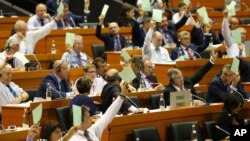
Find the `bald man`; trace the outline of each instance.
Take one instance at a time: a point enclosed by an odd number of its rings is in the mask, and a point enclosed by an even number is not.
[[[99,18],[99,24],[97,24],[96,33],[96,37],[104,42],[105,46],[105,50],[108,51],[121,51],[121,49],[125,47],[126,43],[126,41],[125,37],[119,34],[120,29],[117,23],[115,22],[113,22],[109,23],[109,33],[107,34],[101,34],[102,27],[101,27],[104,21],[104,16],[101,15]],[[105,54],[103,54],[103,57],[105,57]]]
[[[57,21],[61,20],[62,16],[62,14],[58,15],[54,18],[54,19],[44,26],[37,30],[31,31],[27,31],[27,25],[25,21],[21,20],[17,20],[15,24],[15,29],[16,33],[9,38],[12,39],[14,38],[20,42],[20,47],[19,51],[24,54],[33,54],[34,52],[36,43],[42,38],[49,34],[50,32],[56,24]]]
[[[121,79],[118,74],[119,72],[119,71],[115,69],[111,69],[107,71],[105,79],[107,82],[107,83],[104,87],[101,94],[101,98],[103,107],[103,112],[105,112],[115,99],[122,93],[126,93],[129,85],[125,84],[121,86],[120,85]],[[131,112],[135,113],[139,111],[139,109],[134,106],[127,100],[125,100],[120,110],[121,113],[128,112],[128,111]]]
[[[170,62],[172,61],[167,50],[161,46],[162,44],[163,38],[162,34],[158,31],[154,31],[155,29],[155,21],[151,21],[150,24],[150,28],[146,35],[143,48],[143,59],[150,59],[152,63],[165,63]]]
[[[47,13],[47,9],[46,5],[45,5],[41,3],[37,4],[35,12],[36,12],[36,14],[29,18],[28,23],[27,21],[28,26],[28,30],[30,31],[39,29],[43,26],[47,24],[51,21],[51,17],[50,14]],[[55,25],[54,28],[56,27]]]
[[[67,77],[68,79],[69,70],[67,62],[65,62],[61,60],[58,60],[54,62],[53,67],[53,72],[46,76],[41,82],[40,86],[38,90],[37,96],[39,97],[46,98],[46,90],[48,83],[51,87],[52,95],[52,99],[62,98],[69,97],[70,97],[70,91],[68,82]]]

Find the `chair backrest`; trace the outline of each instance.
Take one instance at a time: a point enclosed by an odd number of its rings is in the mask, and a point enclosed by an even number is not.
[[[102,44],[94,44],[90,47],[92,48],[92,53],[94,58],[98,57],[102,57],[103,53],[104,55],[105,50],[105,46]]]
[[[33,101],[34,100],[34,96],[35,98],[37,94],[37,89],[30,89],[25,91],[28,93],[29,97],[28,101]]]
[[[130,96],[129,98],[135,103],[132,103],[132,104],[137,107],[137,106],[140,107],[140,105],[141,107],[140,102],[137,96]],[[137,105],[135,105],[135,104],[136,104]]]
[[[240,19],[240,23],[244,25],[245,24],[250,24],[250,18],[240,18],[239,21]]]
[[[70,113],[70,108],[67,106],[64,107],[56,108],[57,117],[61,124],[63,132],[64,131],[65,131],[69,130],[72,125],[71,126]]]
[[[161,141],[160,136],[156,127],[147,127],[143,128],[133,129],[134,141],[136,141],[137,138],[139,138],[139,141]]]
[[[202,138],[198,122],[196,121],[194,122],[183,122],[175,123],[171,123],[170,128],[172,132],[172,140],[174,141],[187,140],[191,140],[192,126],[194,124],[195,124],[198,140],[198,141],[202,141]]]
[[[159,109],[159,103],[161,94],[155,94],[150,96],[152,109]]]
[[[204,122],[205,126],[206,133],[206,137],[207,139],[211,139],[215,140],[215,121],[206,121],[208,122]]]

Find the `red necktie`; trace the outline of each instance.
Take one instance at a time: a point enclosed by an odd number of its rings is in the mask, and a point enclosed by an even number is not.
[[[188,55],[190,60],[193,60],[193,57],[190,51],[189,52],[189,48],[187,48],[185,49]]]

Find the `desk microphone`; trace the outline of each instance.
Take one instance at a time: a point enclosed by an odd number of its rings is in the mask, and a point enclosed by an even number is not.
[[[192,50],[194,54],[195,54],[200,58],[195,58],[197,59],[201,59],[202,58],[199,53],[191,49]]]
[[[41,67],[41,65],[35,54],[32,54],[34,58],[37,62],[39,66],[39,69],[43,69]]]
[[[244,2],[242,2],[242,4],[246,9],[246,11],[249,11],[249,6]]]
[[[55,98],[58,99],[63,99],[65,97],[62,97],[61,93],[57,90],[52,87],[51,88],[51,84],[49,88],[53,91],[59,95],[59,98]]]
[[[230,133],[223,129],[217,125],[215,125],[215,127],[225,133],[229,136],[230,136]]]
[[[191,96],[192,96],[196,98],[197,98],[202,101],[206,104],[206,100],[203,98],[199,96],[195,95],[191,93],[190,92]]]
[[[71,16],[70,18],[71,22],[72,22],[74,27],[76,27],[76,25],[73,19],[72,18]]]
[[[230,87],[231,90],[239,95],[240,95],[240,96],[244,102],[244,100],[245,100],[242,94],[236,90]]]
[[[135,113],[142,113],[142,111],[140,111],[138,106],[130,97],[126,96],[125,97],[128,101],[129,99],[129,103],[130,101],[134,107],[135,106],[137,108],[137,112]]]

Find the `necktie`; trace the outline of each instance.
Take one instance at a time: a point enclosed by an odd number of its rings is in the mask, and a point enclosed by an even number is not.
[[[44,26],[44,21],[45,20],[41,19],[40,18],[41,26]]]
[[[185,48],[186,51],[188,55],[190,60],[193,60],[193,57],[190,51],[189,52],[189,48]]]
[[[81,55],[79,54],[77,54],[78,62],[79,67],[82,67],[83,66],[81,58]]]
[[[86,130],[84,133],[84,135],[88,141],[93,141],[89,135],[89,132]]]
[[[169,34],[168,30],[163,30],[164,36],[167,43],[172,43],[173,41]]]
[[[62,92],[66,92],[65,87],[65,85],[64,80],[61,80],[59,84],[60,86],[60,91]]]
[[[17,97],[16,93],[11,87],[8,83],[6,86],[8,87],[10,91],[13,95],[15,97]]]
[[[121,46],[120,42],[119,37],[115,37],[114,41],[115,51],[120,51],[121,50]]]
[[[65,27],[68,27],[68,23],[66,19],[63,19]]]

